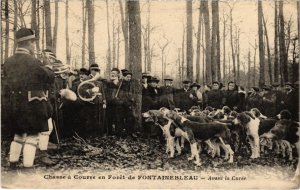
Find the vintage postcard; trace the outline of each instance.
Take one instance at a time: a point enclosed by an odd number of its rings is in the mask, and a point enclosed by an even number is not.
[[[300,189],[299,72],[299,48],[300,4],[298,0],[112,0],[1,0],[1,188],[62,189]]]

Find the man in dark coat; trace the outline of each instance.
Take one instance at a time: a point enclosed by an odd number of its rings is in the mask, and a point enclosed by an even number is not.
[[[192,83],[188,80],[183,80],[183,88],[177,90],[176,93],[175,97],[176,107],[180,108],[181,110],[188,111],[192,106],[196,105],[196,103],[193,99],[194,96],[192,94],[193,92],[191,88],[190,87],[190,83]]]
[[[23,150],[23,164],[25,168],[31,168],[33,165],[36,151],[36,147],[38,143],[38,133],[49,131],[48,121],[52,114],[52,109],[51,105],[48,101],[48,95],[50,86],[54,83],[54,73],[50,70],[42,65],[40,61],[33,56],[36,42],[35,41],[35,34],[31,29],[23,28],[16,32],[16,40],[18,46],[14,55],[6,60],[4,64],[4,78],[7,85],[5,90],[11,94],[8,100],[10,106],[8,111],[12,129],[15,135],[10,147],[9,161],[12,167],[16,166],[22,150]]]
[[[167,76],[164,80],[164,85],[165,86],[161,87],[160,106],[163,107],[165,107],[172,110],[175,108],[174,97],[175,93],[175,89],[172,84],[173,80],[172,78]]]
[[[276,104],[275,102],[276,108],[276,114],[279,114],[282,109],[283,111],[284,107],[284,106],[282,102],[284,97],[284,93],[281,89],[280,91],[280,87],[279,83],[274,83],[272,84],[273,90],[272,88],[271,93],[273,93],[275,95],[276,99]]]
[[[143,73],[142,78],[142,105],[141,112],[143,113],[149,110],[150,110],[151,104],[151,98],[149,94],[149,89],[148,91],[149,84],[151,77],[149,74],[145,73]]]
[[[252,87],[250,90],[246,99],[246,110],[249,110],[253,108],[258,108],[261,112],[262,104],[262,97],[259,93],[259,88],[257,87]]]
[[[222,106],[223,93],[219,88],[219,82],[215,81],[212,84],[212,89],[206,93],[205,100],[205,105],[208,106],[212,107],[217,109],[222,108],[223,104]]]
[[[275,117],[276,115],[276,98],[275,94],[271,92],[271,87],[269,86],[265,86],[264,85],[262,94],[263,92],[262,99],[263,97],[262,106],[262,113],[268,117]]]
[[[160,109],[161,107],[159,102],[159,98],[161,94],[161,90],[162,89],[158,88],[158,85],[159,79],[158,79],[155,77],[151,77],[149,81],[150,86],[149,84],[148,89],[148,93],[151,98],[151,104],[150,109]]]
[[[127,85],[125,85],[123,77],[118,68],[113,68],[111,71],[111,78],[109,82],[107,84],[107,109],[108,113],[109,123],[108,129],[110,134],[114,134],[120,137],[124,135],[123,131],[125,130],[125,122],[124,124],[125,116],[125,109],[124,109],[128,96],[128,91],[126,91]]]
[[[288,83],[285,84],[285,92],[283,101],[285,109],[287,109],[291,112],[292,116],[292,119],[296,121],[299,121],[299,94],[298,90],[295,89],[292,84],[288,82]]]
[[[238,92],[237,85],[232,81],[231,80],[228,84],[228,88],[224,93],[223,105],[225,105],[231,108],[232,109],[237,110],[238,106],[240,102],[240,98]]]

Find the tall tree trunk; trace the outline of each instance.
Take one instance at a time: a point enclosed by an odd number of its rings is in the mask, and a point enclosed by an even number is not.
[[[66,41],[66,60],[68,65],[70,65],[71,57],[69,42],[69,31],[68,33],[69,29],[68,23],[69,7],[69,0],[66,0],[66,4],[65,17],[66,20],[65,21],[66,27],[65,25]]]
[[[51,23],[51,16],[50,1],[48,0],[44,0],[45,17],[45,21],[46,35],[46,47],[47,49],[51,49],[52,51],[52,42],[53,44],[52,40]]]
[[[95,27],[94,20],[94,1],[92,0],[87,0],[86,3],[88,14],[88,39],[89,57],[89,64],[91,64],[95,63],[95,59],[94,42],[94,25]]]
[[[108,43],[107,57],[108,61],[107,59],[106,69],[106,73],[108,77],[109,74],[111,69],[111,44],[110,31],[109,16],[108,4],[108,0],[106,0],[106,11],[107,15],[106,13],[107,17],[107,27]]]
[[[265,21],[264,14],[262,20],[263,18],[264,31],[265,31],[264,35],[265,34],[267,49],[268,59],[268,71],[270,82],[271,85],[273,80],[272,74],[272,70],[271,57],[271,56],[269,44],[269,40],[268,36],[266,23]]]
[[[196,81],[199,82],[200,82],[200,52],[201,50],[200,51],[201,46],[200,48],[201,35],[201,31],[202,19],[201,9],[200,7],[199,11],[198,24],[197,41],[197,45],[196,62]],[[201,7],[201,3],[200,6]]]
[[[225,17],[223,13],[223,80],[225,80],[226,64],[226,38],[225,40],[226,36],[226,27],[227,19],[226,21]]]
[[[250,82],[251,78],[251,53],[249,48],[248,55],[248,67],[247,82],[247,87],[250,88],[251,86],[250,84],[251,80]]]
[[[85,60],[86,62],[85,58],[86,52],[85,53],[86,49],[86,27],[87,13],[85,5],[85,0],[82,0],[82,32],[83,30],[82,37],[82,66],[80,67],[84,67],[85,65]]]
[[[17,19],[18,15],[17,0],[14,0],[14,29],[13,27],[14,32],[14,36],[16,35],[16,32],[18,28],[17,25],[18,27],[18,17]],[[14,37],[14,52],[15,52],[17,45],[16,38]]]
[[[206,46],[205,50],[206,64],[206,84],[208,84],[212,83],[211,70],[211,46],[210,39],[211,41],[210,34],[210,23],[209,14],[208,1],[201,1],[201,6],[203,15],[205,31],[205,42]]]
[[[264,32],[263,29],[263,24],[262,20],[263,14],[262,5],[262,1],[258,0],[258,28],[259,46],[259,61],[260,69],[259,82],[259,86],[262,87],[265,83],[265,64],[264,50],[263,39]]]
[[[201,36],[202,52],[203,52],[202,61],[202,84],[204,85],[206,82],[205,83],[206,79],[205,71],[206,59],[206,53],[204,43],[204,35],[205,31],[202,29],[201,34],[202,32]],[[203,29],[204,27],[204,22],[202,22],[202,27]]]
[[[278,2],[276,1],[274,1],[275,5],[274,23],[274,33],[275,31],[274,40],[274,80],[275,82],[279,82],[279,71],[278,60],[279,62],[278,53],[278,27],[279,29],[278,24]]]
[[[187,1],[186,4],[187,24],[187,47],[186,51],[187,67],[187,76],[189,80],[193,81],[193,33],[192,16],[192,1]]]
[[[185,66],[185,60],[184,62],[185,58],[185,52],[184,54],[185,50],[185,27],[183,30],[182,45],[182,49],[181,47],[182,53],[182,57],[181,62],[182,60],[181,68],[182,66],[182,73],[181,71],[182,77],[183,78],[185,79],[186,78],[185,69],[184,70]]]
[[[129,57],[130,65],[131,65],[129,69],[133,71],[133,76],[135,76],[135,79],[131,82],[133,82],[133,90],[135,103],[133,106],[133,110],[135,118],[135,128],[141,129],[141,95],[140,97],[141,91],[140,80],[142,76],[142,67],[141,62],[142,64],[141,45],[141,27],[140,8],[139,1],[128,1],[127,3],[128,9],[129,19]]]
[[[125,12],[123,8],[122,0],[119,0],[120,10],[122,25],[122,29],[124,38],[125,50],[125,68],[129,68],[129,52],[128,35],[128,9],[126,5],[125,8]],[[125,4],[127,1],[128,0],[125,0]]]
[[[58,2],[60,1],[56,0],[55,3],[55,21],[54,25],[53,38],[53,48],[52,48],[54,53],[56,54],[57,43],[57,39],[58,25],[58,17],[59,13]],[[66,21],[66,28],[68,24]],[[66,2],[66,6],[67,4],[67,2],[68,0]],[[67,16],[66,17],[67,19]]]
[[[114,13],[115,5],[113,1],[113,6],[112,21],[112,67],[115,67],[116,57],[116,40],[115,25],[115,11]]]
[[[196,82],[200,83],[200,57],[201,45],[200,47],[201,39],[201,33],[202,17],[201,8],[199,10],[198,25],[197,39],[197,43],[196,60]],[[200,3],[200,8],[201,6],[201,5]]]
[[[213,1],[211,2],[212,10],[212,37],[211,56],[211,68],[212,78],[214,81],[218,81],[221,77],[220,76],[220,44],[219,25],[219,5],[218,0],[217,1]]]
[[[235,53],[236,52],[237,68],[237,83],[240,84],[240,33],[239,29],[237,29],[236,36],[236,49]]]
[[[42,42],[41,40],[42,46],[42,50],[46,49],[45,48],[45,10],[43,7],[42,12]]]
[[[255,87],[256,83],[256,54],[257,50],[256,52],[257,48],[257,44],[255,39],[254,55],[254,56],[253,65],[254,63],[253,70],[253,84]]]
[[[177,59],[178,71],[178,82],[180,86],[182,80],[184,79],[182,79],[181,68],[181,59],[180,61],[181,48],[178,48],[178,55]]]
[[[235,57],[236,53],[234,49],[234,45],[233,32],[233,17],[232,13],[233,9],[231,7],[230,12],[230,37],[231,53],[232,57],[233,69],[233,80],[234,82],[238,81],[236,79],[236,64],[235,60],[236,61]],[[230,70],[229,72],[231,72]]]
[[[5,0],[5,13],[4,11],[5,17],[5,24],[6,22],[5,29],[5,53],[4,58],[6,59],[8,58],[9,46],[9,9],[8,0]],[[1,41],[2,43],[2,40]]]
[[[117,34],[117,45],[116,60],[116,67],[119,68],[119,63],[120,49],[120,23],[118,23]]]
[[[37,37],[36,44],[36,48],[37,52],[40,52],[40,4],[39,0],[36,0],[36,7],[37,23],[35,31],[36,39]]]
[[[288,81],[288,77],[287,62],[287,58],[285,42],[285,33],[284,24],[283,7],[283,1],[279,1],[278,4],[279,2],[279,39],[280,53],[280,57],[279,61],[281,65],[280,67],[281,69],[281,84],[282,84]]]
[[[148,14],[147,21],[147,43],[146,41],[147,45],[147,69],[145,69],[149,72],[151,72],[151,55],[150,40],[151,29],[150,28],[150,7],[151,5],[150,0],[148,0],[148,5],[147,10]]]

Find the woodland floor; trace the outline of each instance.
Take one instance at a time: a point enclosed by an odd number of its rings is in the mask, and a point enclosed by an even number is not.
[[[192,187],[203,188],[241,188],[271,188],[276,189],[289,188],[295,188],[295,184],[290,181],[295,170],[297,159],[295,158],[291,161],[274,154],[271,152],[265,155],[261,155],[261,158],[253,160],[249,159],[249,153],[245,152],[234,154],[234,163],[228,163],[222,158],[212,158],[208,155],[204,153],[200,155],[202,166],[196,167],[193,162],[186,160],[190,153],[186,151],[182,154],[170,160],[165,152],[165,146],[155,139],[148,139],[138,138],[134,140],[130,138],[121,139],[113,136],[108,136],[99,138],[90,138],[86,139],[86,143],[82,143],[72,138],[64,140],[59,149],[49,149],[48,151],[51,158],[56,164],[46,167],[36,158],[34,174],[39,177],[28,178],[28,175],[23,176],[22,172],[13,172],[8,169],[8,163],[7,159],[8,155],[9,142],[2,141],[1,150],[2,187],[20,187],[43,188],[39,181],[44,184],[49,188],[65,188],[74,187],[95,188],[105,187],[124,188],[119,182],[130,183],[130,181],[114,180],[108,180],[108,175],[123,175],[127,178],[129,174],[138,175],[196,175],[203,179],[197,182],[199,183],[187,181],[180,182],[168,181],[169,185],[164,188],[174,185],[178,188],[185,184],[184,188]],[[72,175],[76,174],[85,175],[98,175],[106,174],[106,183],[99,186],[100,180],[92,182],[88,180],[84,180],[86,185],[79,180],[69,180],[67,184],[62,180],[45,180],[43,176],[46,174],[57,175]],[[133,184],[125,187],[140,188],[147,188],[152,187],[156,188],[155,183],[159,184],[166,185],[164,181],[150,180],[135,182],[132,180]],[[232,176],[246,177],[245,181],[230,181],[225,184],[223,179],[217,181],[209,180],[209,176],[228,176],[232,179]],[[25,178],[28,183],[23,184]],[[35,180],[30,184],[30,179]],[[232,183],[237,184],[232,187]],[[76,186],[77,182],[79,186]]]

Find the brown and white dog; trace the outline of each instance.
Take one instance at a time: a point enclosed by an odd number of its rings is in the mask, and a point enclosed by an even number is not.
[[[246,133],[248,138],[252,153],[251,156],[252,159],[259,158],[260,156],[260,143],[258,131],[259,129],[260,120],[258,118],[252,117],[254,116],[250,113],[246,112],[241,112],[243,113],[239,113],[235,119],[233,121],[234,124],[237,125],[239,124],[246,129]]]
[[[225,152],[225,156],[229,154],[229,158],[228,162],[231,163],[233,162],[233,155],[234,153],[231,148],[229,144],[225,143],[224,140],[227,142],[230,138],[230,131],[225,124],[219,123],[221,122],[216,122],[202,123],[191,121],[184,117],[177,114],[173,111],[168,111],[165,109],[163,113],[167,117],[171,119],[182,128],[185,137],[196,149],[196,139],[202,141],[206,141],[211,139],[216,138],[220,141],[221,146],[224,150]],[[192,148],[192,155],[190,159],[196,158],[196,161],[201,159],[200,158],[198,153],[197,155],[193,154],[193,152],[197,152]]]
[[[291,159],[292,161],[292,151],[291,144],[294,144],[297,150],[298,156],[298,162],[297,167],[294,178],[296,179],[300,177],[300,164],[299,160],[300,150],[300,130],[299,123],[291,120],[291,113],[287,110],[282,110],[278,116],[277,116],[280,120],[276,122],[275,126],[268,132],[261,136],[270,139],[274,139],[280,142],[281,146],[287,146],[290,161]]]
[[[193,134],[191,130],[184,131],[183,129],[182,129],[175,123],[170,119],[164,116],[161,111],[155,110],[150,110],[144,113],[143,112],[143,117],[146,118],[146,122],[153,122],[161,128],[166,139],[166,153],[170,152],[169,158],[173,158],[174,156],[175,150],[175,146],[178,153],[179,154],[181,154],[181,148],[179,144],[179,139],[176,139],[176,143],[175,141],[175,137],[179,138],[183,137],[184,138],[190,142],[191,151],[192,155],[187,159],[189,160],[193,160],[194,158],[196,159],[194,163],[198,166],[200,166],[201,165],[199,155],[197,144],[193,136]]]

